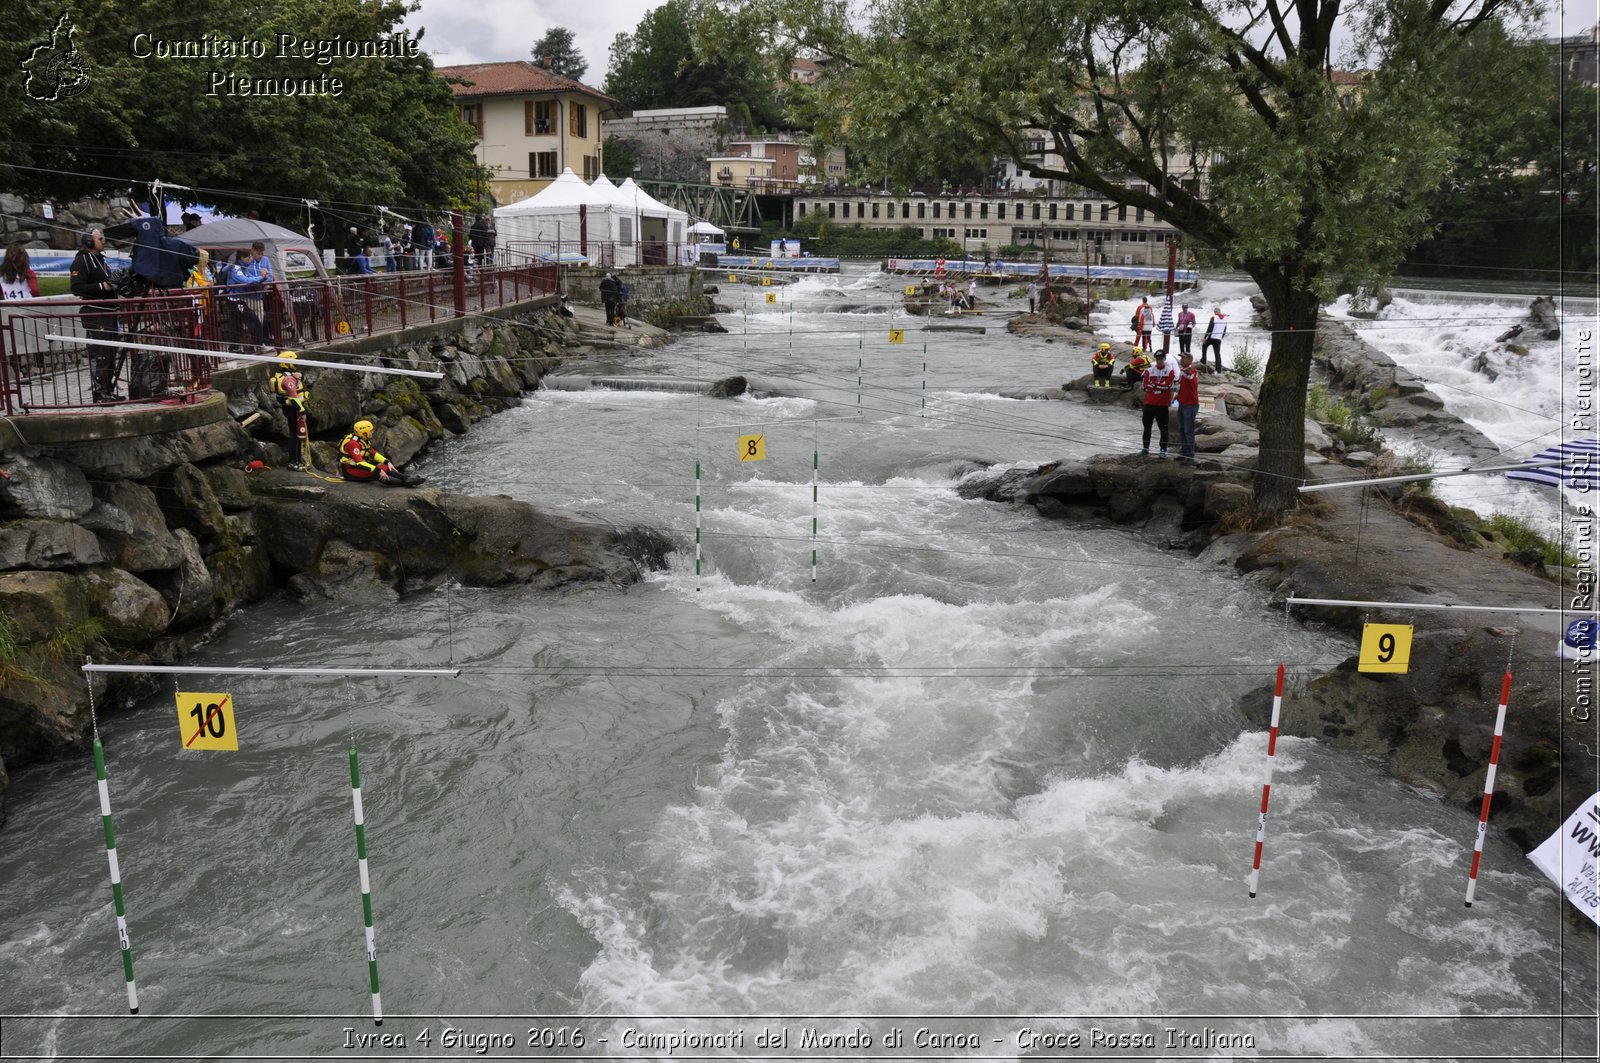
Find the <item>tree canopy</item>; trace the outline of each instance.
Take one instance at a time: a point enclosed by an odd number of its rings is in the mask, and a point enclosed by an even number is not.
[[[555,73],[579,82],[588,68],[586,60],[576,46],[574,34],[570,29],[558,26],[552,28],[534,44],[531,52],[533,62],[542,65],[548,60],[550,69]]]
[[[154,179],[195,189],[189,199],[285,222],[303,221],[305,198],[339,214],[370,215],[370,205],[384,205],[408,215],[462,201],[475,173],[473,130],[460,120],[449,88],[420,47],[412,57],[398,35],[408,6],[399,0],[250,0],[244,3],[198,0],[179,9],[153,0],[80,0],[70,10],[75,58],[84,75],[75,93],[44,101],[25,92],[22,78],[10,78],[0,100],[0,184],[14,191],[62,199],[109,193]],[[0,43],[0,62],[15,71],[47,40],[62,8],[45,0],[13,0],[9,32]],[[243,38],[262,54],[178,58],[172,49],[208,49]],[[253,78],[318,83],[314,92],[292,95],[255,94]],[[387,41],[388,56],[349,57],[315,50],[369,45]],[[284,47],[281,33],[297,42]]]
[[[1364,4],[1327,0],[1017,0],[997,5],[958,0],[876,0],[857,13],[840,0],[727,0],[728,17],[782,27],[788,44],[828,55],[819,133],[905,178],[979,151],[1010,158],[1029,174],[1067,180],[1127,206],[1146,209],[1248,273],[1264,292],[1273,333],[1260,404],[1261,456],[1256,484],[1257,503],[1274,510],[1290,504],[1304,475],[1304,407],[1319,306],[1343,283],[1370,288],[1381,281],[1428,224],[1427,195],[1471,157],[1463,130],[1501,124],[1526,101],[1529,82],[1548,82],[1526,50],[1513,47],[1503,25],[1536,11],[1535,0],[1393,0]],[[1025,149],[1031,131],[1040,131],[1059,163]],[[1333,75],[1336,66],[1361,73],[1349,82]]]
[[[780,121],[774,73],[763,52],[765,33],[758,27],[737,23],[738,32],[721,38],[715,51],[701,47],[696,30],[707,10],[700,0],[669,0],[646,14],[632,33],[619,33],[613,40],[604,91],[618,100],[625,110],[722,105],[744,116],[751,126],[775,128]]]

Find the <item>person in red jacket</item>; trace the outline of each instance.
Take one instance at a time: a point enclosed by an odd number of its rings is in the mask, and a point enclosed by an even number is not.
[[[1177,384],[1177,372],[1167,361],[1167,352],[1157,350],[1154,354],[1154,364],[1143,372],[1144,397],[1142,410],[1143,430],[1141,456],[1149,456],[1152,424],[1159,427],[1159,460],[1165,460],[1167,456],[1169,425],[1169,411]]]
[[[420,486],[424,478],[403,473],[370,443],[374,425],[370,420],[362,419],[354,423],[352,431],[340,443],[340,472],[347,479],[365,482],[376,481],[395,486]]]
[[[1187,351],[1180,353],[1177,391],[1180,449],[1179,461],[1194,461],[1196,454],[1196,423],[1199,406],[1199,375],[1191,353]]]
[[[1133,344],[1146,350],[1150,350],[1152,345],[1152,336],[1156,321],[1155,312],[1148,302],[1148,297],[1143,297],[1139,305],[1135,310],[1132,317],[1132,327],[1134,335]]]

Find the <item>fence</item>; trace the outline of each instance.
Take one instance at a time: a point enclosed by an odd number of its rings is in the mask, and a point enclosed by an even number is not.
[[[510,264],[468,269],[458,304],[454,273],[441,270],[290,280],[258,289],[211,288],[86,304],[70,297],[5,302],[0,308],[0,397],[7,415],[152,402],[177,403],[194,400],[207,392],[217,353],[252,353],[263,347],[304,349],[355,336],[369,336],[518,303],[557,290],[557,267],[543,264]],[[148,343],[207,351],[212,355],[139,352],[108,346],[96,340]],[[71,336],[75,342],[51,342],[49,335]]]

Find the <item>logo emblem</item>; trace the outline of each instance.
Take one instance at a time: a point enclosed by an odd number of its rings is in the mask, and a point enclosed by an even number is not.
[[[70,13],[63,11],[52,30],[50,40],[35,45],[21,67],[28,75],[24,86],[26,94],[32,99],[43,102],[55,102],[81,93],[87,85],[88,77],[83,59],[73,43],[76,27],[72,25]]]

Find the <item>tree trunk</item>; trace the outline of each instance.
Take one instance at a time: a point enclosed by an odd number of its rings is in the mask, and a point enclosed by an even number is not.
[[[1297,488],[1305,481],[1304,422],[1310,370],[1320,304],[1315,294],[1295,287],[1283,271],[1263,271],[1253,274],[1267,302],[1273,336],[1258,404],[1259,460],[1254,486],[1255,503],[1260,510],[1279,512],[1292,507],[1298,500]]]

